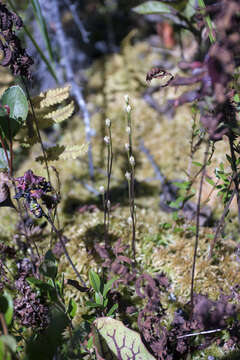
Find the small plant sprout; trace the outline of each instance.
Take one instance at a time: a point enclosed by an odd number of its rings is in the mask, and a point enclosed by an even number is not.
[[[102,316],[113,316],[118,307],[118,304],[115,304],[109,307],[109,301],[111,296],[109,291],[112,289],[113,283],[117,280],[118,276],[115,276],[105,283],[103,280],[101,280],[98,274],[91,269],[89,272],[89,280],[92,290],[93,294],[93,298],[85,304],[90,308],[94,309],[94,311],[89,318],[88,321],[92,323],[97,317]]]
[[[126,131],[128,135],[128,143],[125,144],[125,148],[127,151],[128,158],[129,164],[129,168],[127,172],[126,171],[125,176],[128,182],[129,202],[130,210],[130,214],[132,229],[132,251],[134,260],[135,262],[136,254],[135,244],[136,236],[136,220],[135,203],[134,199],[135,195],[134,186],[134,173],[135,159],[133,155],[132,148],[132,127],[131,114],[132,108],[130,104],[130,101],[129,96],[125,96],[126,108],[125,107],[127,118]],[[129,221],[128,222],[130,225]]]

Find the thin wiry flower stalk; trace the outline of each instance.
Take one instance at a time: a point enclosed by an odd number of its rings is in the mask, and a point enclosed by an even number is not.
[[[197,254],[199,239],[199,229],[200,225],[199,221],[200,217],[200,209],[202,192],[203,186],[203,182],[205,177],[206,171],[207,161],[210,143],[209,138],[207,141],[203,164],[201,180],[200,181],[199,191],[198,198],[196,216],[196,233],[194,250],[193,259],[192,269],[191,284],[191,320],[193,316],[194,300],[194,282],[196,263]]]
[[[44,212],[43,214],[44,216],[50,224],[53,230],[56,234],[58,237],[62,247],[65,255],[72,268],[80,282],[82,283],[82,285],[86,287],[86,283],[85,283],[77,269],[72,260],[69,254],[65,245],[65,244],[62,233],[56,228],[50,216],[49,216]]]
[[[113,155],[112,145],[111,126],[111,122],[108,118],[105,122],[107,129],[107,134],[109,134],[105,137],[107,141],[105,139],[105,141],[107,145],[107,183],[106,194],[103,193],[104,213],[104,236],[105,240],[107,239],[107,235],[109,231],[110,215],[111,206],[110,197],[110,185],[112,169]]]
[[[125,109],[127,116],[127,122],[126,131],[128,135],[128,146],[126,147],[128,156],[129,164],[129,174],[127,171],[126,176],[128,183],[129,202],[132,231],[132,248],[133,258],[135,262],[136,256],[136,222],[135,199],[135,193],[134,184],[135,174],[134,170],[135,166],[135,159],[133,155],[132,144],[132,127],[131,114],[132,108],[130,104],[129,103],[129,98],[127,94],[125,97],[126,106]]]

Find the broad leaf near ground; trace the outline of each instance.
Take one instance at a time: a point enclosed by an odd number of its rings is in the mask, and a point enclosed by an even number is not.
[[[109,317],[103,317],[95,320],[93,324],[94,346],[98,360],[156,360],[149,352],[146,348],[141,339],[140,334],[134,331],[129,329],[120,321],[113,319]]]

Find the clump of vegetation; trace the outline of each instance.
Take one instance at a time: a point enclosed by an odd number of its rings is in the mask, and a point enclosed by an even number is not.
[[[34,18],[29,24],[33,30],[38,22],[45,49],[38,45],[28,27],[28,13],[24,7],[9,0],[8,7],[0,1],[0,55],[4,73],[9,68],[8,82],[1,82],[3,89],[0,101],[0,208],[1,212],[0,267],[0,359],[62,359],[157,359],[237,359],[240,353],[239,320],[239,241],[240,211],[239,182],[239,94],[240,6],[237,0],[201,0],[129,2],[130,8],[120,2],[99,2],[95,0],[79,6],[80,18],[72,1],[64,0],[64,5],[54,0],[48,10],[45,1],[34,0],[28,3]],[[37,66],[45,66],[44,70],[56,83],[54,90],[42,83],[32,96],[29,81],[34,78],[33,61],[17,34],[22,27],[36,49]],[[99,50],[98,58],[84,75],[75,73],[69,45],[69,16],[73,20],[82,37],[81,49],[77,51],[72,43],[72,50],[77,57],[79,51],[91,64],[94,51]],[[102,43],[99,39],[102,35],[92,27],[89,15],[107,24]],[[132,27],[116,30],[114,20],[120,24],[122,13]],[[17,12],[23,11],[25,25]],[[53,18],[55,22],[53,31],[49,25]],[[88,23],[92,38],[86,30]],[[157,32],[153,36],[153,23]]]

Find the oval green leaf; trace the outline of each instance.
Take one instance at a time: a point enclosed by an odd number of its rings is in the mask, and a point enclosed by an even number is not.
[[[11,295],[6,292],[4,292],[4,296],[7,301],[8,305],[7,310],[4,314],[5,320],[7,325],[10,325],[12,321],[14,309],[13,302]]]
[[[96,273],[92,270],[90,270],[89,273],[89,280],[92,287],[96,292],[100,292],[100,290],[101,282],[99,277],[97,273]]]
[[[8,105],[10,109],[10,118],[11,136],[15,136],[18,131],[27,117],[28,111],[28,104],[27,99],[24,92],[20,86],[16,85],[8,88],[3,94],[1,101],[1,106]],[[7,118],[1,125],[2,130],[7,138],[9,138],[9,132]]]

